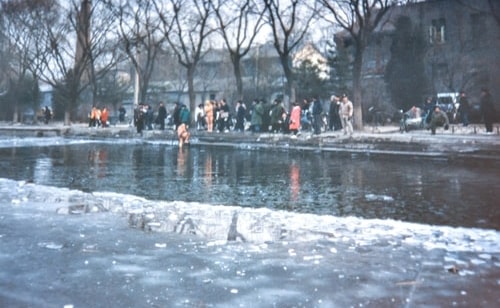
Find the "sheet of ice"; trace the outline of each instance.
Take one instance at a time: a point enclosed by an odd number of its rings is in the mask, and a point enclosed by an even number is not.
[[[25,204],[37,205],[44,210],[54,211],[60,214],[78,214],[102,212],[120,213],[126,216],[130,226],[152,232],[164,232],[196,235],[207,241],[212,246],[234,241],[254,243],[284,242],[327,240],[332,242],[349,243],[353,248],[360,249],[374,245],[390,245],[396,248],[405,245],[422,247],[428,250],[441,249],[449,252],[466,251],[480,253],[474,263],[479,263],[488,258],[489,254],[500,253],[500,232],[493,230],[470,228],[456,228],[445,226],[433,226],[392,220],[364,219],[353,217],[342,217],[297,213],[259,208],[258,209],[184,202],[169,202],[149,200],[135,196],[119,194],[111,192],[98,192],[90,193],[62,188],[50,187],[0,178],[0,200],[21,207]],[[317,256],[312,255],[307,257],[315,260]]]
[[[119,143],[124,144],[151,143],[165,144],[168,142],[162,141],[150,141],[139,139],[126,139],[122,138],[114,139],[74,139],[59,137],[45,137],[41,138],[33,137],[24,137],[22,138],[0,138],[0,148],[8,148],[27,147],[36,146],[40,147],[47,146],[59,146],[79,144],[88,144],[97,143],[101,144],[106,143],[115,144]]]
[[[0,179],[0,285],[0,304],[7,307],[150,307],[374,307],[408,307],[433,306],[498,307],[499,231],[423,225],[387,220],[370,220],[351,217],[344,218],[258,209],[209,205],[197,203],[155,201],[128,195],[104,192],[87,193],[80,191]]]

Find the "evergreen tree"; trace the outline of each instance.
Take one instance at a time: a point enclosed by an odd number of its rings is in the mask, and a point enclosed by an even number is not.
[[[349,47],[338,44],[334,44],[333,42],[328,42],[328,62],[330,69],[330,80],[329,89],[332,94],[336,94],[338,96],[344,93],[348,94],[349,86],[352,83],[352,62],[349,55],[350,53]]]
[[[403,16],[396,21],[391,48],[390,47],[391,57],[386,67],[385,78],[393,105],[406,111],[413,106],[419,106],[423,104],[423,100],[427,83],[427,78],[425,74],[424,59],[426,49],[425,40],[422,35],[422,33],[417,27],[413,27],[412,23],[409,17]]]
[[[3,110],[1,119],[5,121],[13,119],[13,114],[18,112],[18,118],[15,120],[22,121],[23,113],[31,111],[34,112],[38,109],[38,103],[40,92],[37,81],[31,74],[25,75],[10,79],[8,90],[0,97],[0,106]]]
[[[319,67],[310,61],[311,60],[306,59],[300,63],[299,67],[295,69],[296,82],[297,88],[297,93],[296,93],[298,100],[305,98],[309,99],[316,95],[321,95],[328,92],[327,85],[326,81],[320,77],[322,72]]]

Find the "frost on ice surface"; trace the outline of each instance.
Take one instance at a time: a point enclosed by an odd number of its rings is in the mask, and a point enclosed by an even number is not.
[[[87,214],[103,212],[119,213],[127,217],[131,227],[154,232],[164,232],[195,235],[207,241],[208,246],[221,245],[231,242],[240,242],[253,243],[258,245],[275,242],[286,244],[292,242],[324,240],[334,243],[349,243],[350,249],[363,251],[379,243],[396,247],[406,245],[424,248],[429,250],[442,249],[450,252],[457,251],[477,252],[477,258],[469,261],[475,264],[491,261],[491,254],[500,252],[500,233],[494,230],[427,225],[390,220],[367,219],[296,213],[262,208],[256,209],[233,206],[221,206],[198,203],[153,201],[134,196],[108,192],[87,193],[79,191],[0,179],[0,201],[12,204],[12,200],[28,200],[30,206],[38,206],[41,210],[52,211],[61,214]],[[313,253],[304,258],[318,261],[322,257]],[[367,196],[367,198],[390,200],[387,196]],[[156,243],[156,248],[167,247],[165,243]],[[296,252],[292,248],[287,252],[291,256],[295,256]],[[337,248],[331,248],[330,253],[337,254]],[[448,261],[454,261],[452,256],[448,256]],[[57,243],[48,247],[58,247]],[[465,261],[456,260],[458,264]]]
[[[42,247],[53,250],[59,250],[63,248],[64,246],[63,244],[51,242],[46,242],[48,243],[43,242],[38,244],[41,248]]]
[[[205,307],[383,307],[424,306],[430,302],[443,307],[453,306],[453,300],[460,306],[481,306],[476,299],[484,300],[485,291],[498,289],[499,232],[493,230],[424,225],[397,221],[314,215],[264,209],[256,209],[195,203],[154,201],[129,195],[104,192],[87,193],[79,191],[0,179],[0,224],[14,217],[11,227],[21,225],[15,232],[0,228],[0,243],[9,249],[0,250],[0,259],[16,266],[13,270],[3,265],[0,274],[9,284],[16,283],[14,305],[6,306],[62,307],[69,304],[78,307],[94,306],[167,307],[201,306]],[[44,305],[36,302],[23,306],[27,285],[32,298],[53,300]],[[19,230],[27,231],[21,241],[16,240]],[[14,205],[12,199],[28,201]],[[0,299],[9,296],[0,289]],[[28,227],[34,219],[33,230]],[[498,302],[490,299],[489,304]]]
[[[394,200],[394,198],[390,196],[384,195],[370,194],[366,194],[365,197],[366,200],[369,201],[378,201],[393,202]]]

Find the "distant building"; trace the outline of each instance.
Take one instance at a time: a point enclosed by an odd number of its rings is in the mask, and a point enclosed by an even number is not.
[[[298,68],[303,61],[309,61],[309,63],[317,68],[319,72],[319,77],[322,79],[329,79],[329,73],[330,69],[326,57],[321,54],[315,46],[311,43],[307,43],[304,47],[295,53],[293,57],[293,67]]]
[[[402,16],[408,16],[415,26],[421,30],[427,44],[424,62],[426,75],[429,82],[428,94],[434,95],[440,92],[457,92],[464,89],[468,93],[473,103],[477,102],[481,87],[488,87],[494,97],[500,97],[500,58],[499,54],[500,46],[500,25],[493,15],[500,16],[500,2],[484,0],[467,1],[447,0],[428,0],[403,6],[394,6],[374,33],[371,41],[364,54],[363,71],[363,96],[373,98],[375,104],[379,101],[385,101],[389,100],[384,80],[385,68],[391,57],[391,36],[395,29],[394,25],[397,19]],[[349,41],[348,35],[344,32],[337,34],[337,39]],[[489,5],[494,6],[495,12]]]
[[[244,89],[244,98],[248,103],[256,97],[268,100],[275,94],[283,92],[283,84],[284,76],[277,52],[272,44],[264,44],[252,47],[248,53],[241,60],[241,70]],[[214,49],[208,50],[197,65],[194,82],[196,101],[200,103],[209,98],[219,99],[226,98],[230,104],[237,100],[236,93],[236,83],[233,68],[228,51],[224,48]],[[150,82],[150,88],[147,95],[153,100],[160,98],[168,103],[176,101],[189,104],[188,92],[185,69],[178,64],[177,57],[166,54],[158,57],[155,73]]]
[[[39,86],[40,90],[39,104],[40,108],[47,106],[52,109],[53,107],[52,100],[53,94],[53,90],[52,86],[46,84],[42,84]]]

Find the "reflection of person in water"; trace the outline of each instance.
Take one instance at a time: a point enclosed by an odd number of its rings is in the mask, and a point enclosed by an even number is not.
[[[212,178],[213,174],[212,167],[212,154],[207,152],[207,156],[205,160],[204,177],[205,184],[209,187],[212,185]]]
[[[89,151],[88,156],[88,160],[90,164],[94,165],[92,169],[98,172],[96,174],[98,178],[104,178],[106,175],[107,153],[108,152],[104,149],[95,149],[97,150],[93,150]]]
[[[291,195],[291,201],[295,202],[296,201],[297,201],[299,196],[300,190],[300,173],[299,166],[293,163],[290,167],[290,175]]]
[[[185,150],[180,147],[178,152],[177,159],[177,175],[180,176],[184,176],[186,172],[186,157],[188,154],[187,150]]]

